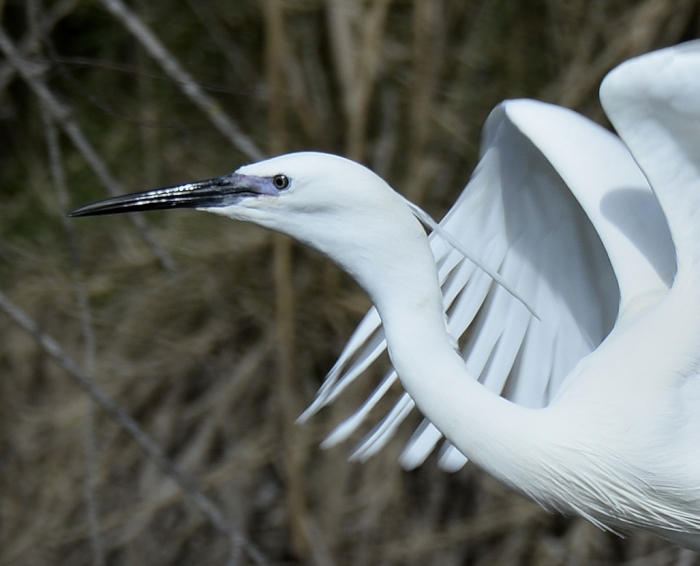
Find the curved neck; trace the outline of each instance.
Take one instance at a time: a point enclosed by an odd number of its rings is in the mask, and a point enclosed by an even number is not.
[[[410,250],[398,250],[391,265],[374,266],[371,277],[365,278],[358,274],[358,279],[370,295],[381,317],[387,341],[389,355],[403,385],[423,414],[461,451],[472,461],[512,489],[534,498],[535,494],[529,490],[533,468],[541,460],[536,456],[544,443],[540,425],[541,412],[518,406],[488,391],[468,371],[463,360],[453,347],[446,328],[436,267],[425,236],[421,241],[413,241]]]

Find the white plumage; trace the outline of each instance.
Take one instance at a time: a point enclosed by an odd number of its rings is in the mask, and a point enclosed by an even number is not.
[[[494,109],[485,126],[481,159],[473,177],[436,232],[427,238],[410,205],[370,170],[343,158],[317,153],[290,154],[248,166],[221,178],[110,199],[77,209],[75,216],[174,207],[195,207],[284,232],[324,253],[352,275],[370,296],[375,306],[361,323],[303,419],[331,402],[387,347],[394,369],[361,408],[330,435],[327,444],[337,443],[353,433],[398,376],[405,390],[393,409],[354,453],[364,459],[381,448],[416,404],[426,418],[400,458],[405,467],[419,466],[444,435],[440,463],[447,469],[458,469],[469,458],[507,486],[550,509],[582,515],[601,527],[621,532],[637,528],[700,550],[700,156],[700,43],[693,42],[632,59],[611,72],[601,87],[601,100],[621,139],[568,110],[528,100],[506,101]],[[464,248],[507,281],[510,293],[464,257]],[[538,314],[536,319],[515,295]]]

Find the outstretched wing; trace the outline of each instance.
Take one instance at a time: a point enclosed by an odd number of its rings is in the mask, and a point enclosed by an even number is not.
[[[539,320],[438,234],[432,233],[429,240],[438,266],[448,327],[471,373],[489,389],[521,405],[537,408],[547,405],[575,364],[599,345],[618,317],[633,309],[640,298],[668,288],[675,270],[672,245],[665,221],[648,184],[624,145],[612,134],[570,110],[528,100],[507,101],[494,108],[484,127],[481,158],[468,185],[439,225],[489,267],[496,269],[537,314]],[[370,366],[387,347],[377,310],[371,309],[357,328],[302,420],[331,402]],[[351,457],[365,460],[383,447],[415,406],[405,391],[391,410],[360,444]],[[353,434],[398,378],[392,369],[364,404],[332,432],[323,445],[335,445]],[[420,465],[443,437],[429,421],[424,420],[401,455],[401,464],[408,469]],[[445,440],[439,464],[446,470],[458,470],[467,459]],[[634,210],[636,222],[629,222],[629,210]]]

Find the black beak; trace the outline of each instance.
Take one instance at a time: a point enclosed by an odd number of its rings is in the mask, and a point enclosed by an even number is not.
[[[82,206],[68,213],[69,217],[89,216],[177,208],[210,208],[231,206],[248,197],[256,197],[264,195],[276,196],[280,193],[274,186],[270,178],[233,173],[221,177],[170,187],[129,194],[102,200]]]

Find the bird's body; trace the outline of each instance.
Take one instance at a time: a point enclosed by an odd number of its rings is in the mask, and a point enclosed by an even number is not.
[[[507,102],[495,109],[486,125],[481,163],[463,194],[429,240],[408,203],[370,170],[340,157],[314,153],[289,154],[248,166],[218,179],[111,199],[76,210],[75,216],[160,208],[195,207],[283,232],[321,251],[353,276],[370,296],[376,308],[360,326],[310,411],[333,400],[385,347],[406,393],[359,452],[362,458],[377,450],[415,404],[427,418],[401,459],[408,468],[421,463],[443,435],[449,442],[441,460],[446,467],[459,467],[467,457],[503,483],[549,509],[582,515],[601,527],[623,532],[639,528],[691,548],[700,549],[700,192],[700,43],[692,43],[634,59],[611,73],[602,86],[601,100],[624,142],[569,111],[529,101]],[[455,238],[493,269],[537,312],[539,319],[469,262],[450,242]],[[335,432],[331,443],[349,435],[396,377],[392,372],[364,407]],[[469,329],[465,342],[456,349],[456,339]]]

